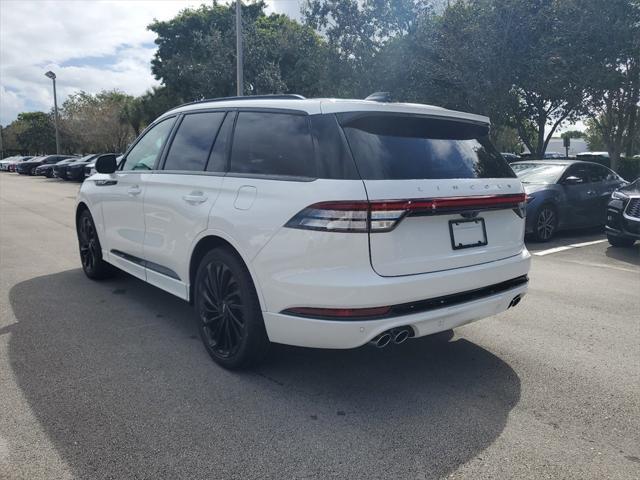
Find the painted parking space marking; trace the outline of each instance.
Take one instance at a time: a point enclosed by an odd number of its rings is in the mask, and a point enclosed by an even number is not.
[[[608,241],[606,239],[577,243],[548,249],[533,253],[534,255],[539,256],[543,256],[564,251],[573,249],[602,243],[606,242]]]

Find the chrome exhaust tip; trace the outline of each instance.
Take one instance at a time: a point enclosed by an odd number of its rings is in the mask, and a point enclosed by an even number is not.
[[[387,346],[392,340],[392,336],[390,332],[383,332],[372,339],[369,343],[377,348],[383,348]]]
[[[408,339],[410,334],[407,328],[403,329],[399,329],[394,331],[393,334],[393,342],[396,344],[400,344],[407,340]]]

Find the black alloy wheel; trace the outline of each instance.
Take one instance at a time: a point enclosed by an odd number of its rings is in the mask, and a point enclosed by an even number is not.
[[[555,235],[557,228],[557,214],[555,208],[549,205],[543,205],[541,209],[537,212],[534,234],[537,241],[544,242],[549,241]]]
[[[256,292],[248,270],[240,258],[229,249],[220,248],[210,251],[201,261],[194,286],[195,304],[200,335],[205,347],[212,358],[223,367],[232,369],[250,366],[261,360],[266,353],[269,344]]]
[[[113,268],[102,259],[102,252],[96,228],[90,213],[88,210],[84,210],[79,217],[77,227],[77,231],[81,261],[84,273],[91,279],[101,279],[106,278],[113,273]]]

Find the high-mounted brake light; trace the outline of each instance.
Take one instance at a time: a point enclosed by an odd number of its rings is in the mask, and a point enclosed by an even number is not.
[[[385,232],[392,230],[406,215],[436,215],[453,214],[468,211],[480,211],[500,209],[513,209],[518,215],[523,216],[526,203],[526,194],[516,194],[495,195],[462,197],[450,197],[427,199],[357,201],[337,201],[316,203],[304,209],[293,217],[285,226],[291,228],[338,232],[366,233]]]

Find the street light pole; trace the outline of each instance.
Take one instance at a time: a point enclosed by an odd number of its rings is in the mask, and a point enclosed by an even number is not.
[[[243,96],[244,89],[243,80],[243,57],[242,34],[241,0],[236,0],[236,39],[237,61],[237,96]]]
[[[58,111],[57,102],[56,81],[56,77],[55,72],[49,71],[44,74],[49,78],[52,79],[53,83],[54,107],[54,122],[55,128],[56,150],[56,154],[60,154],[59,130],[58,127]]]

